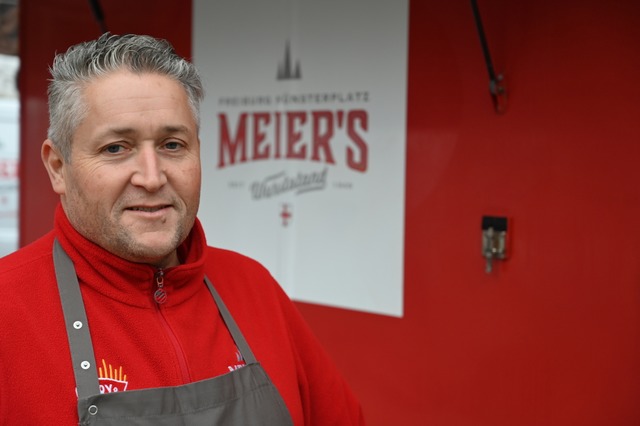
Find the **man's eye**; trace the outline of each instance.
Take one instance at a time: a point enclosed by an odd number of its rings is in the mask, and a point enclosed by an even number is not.
[[[165,148],[169,150],[176,150],[180,148],[181,146],[182,145],[178,142],[174,141],[170,141],[165,144]]]
[[[121,145],[109,145],[109,146],[105,148],[105,151],[109,153],[115,154],[121,152],[123,148]]]

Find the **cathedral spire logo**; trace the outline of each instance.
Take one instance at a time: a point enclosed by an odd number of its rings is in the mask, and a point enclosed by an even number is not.
[[[301,73],[300,62],[296,61],[294,65],[291,57],[290,44],[288,40],[285,47],[285,54],[282,62],[278,65],[277,79],[280,80],[301,79]]]

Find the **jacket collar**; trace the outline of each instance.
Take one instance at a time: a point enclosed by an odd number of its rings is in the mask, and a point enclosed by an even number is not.
[[[155,266],[127,261],[111,253],[84,237],[73,228],[60,204],[56,208],[54,223],[54,232],[62,247],[73,261],[80,284],[83,291],[93,291],[126,304],[142,307],[154,307],[155,303],[153,295],[157,288],[156,277],[158,270]],[[164,270],[164,289],[168,295],[164,306],[171,306],[179,304],[192,296],[203,287],[206,241],[202,227],[197,218],[194,225],[186,240],[178,248],[178,254],[183,264]]]

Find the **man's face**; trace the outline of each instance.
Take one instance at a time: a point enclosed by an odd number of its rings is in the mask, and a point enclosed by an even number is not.
[[[87,85],[83,94],[88,113],[74,134],[71,147],[71,161],[61,166],[62,182],[57,190],[61,195],[61,202],[71,223],[82,235],[111,252],[127,260],[167,267],[179,264],[176,249],[189,233],[193,225],[199,205],[201,174],[199,143],[196,124],[184,88],[177,82],[167,77],[149,73],[137,75],[123,70],[100,78]]]

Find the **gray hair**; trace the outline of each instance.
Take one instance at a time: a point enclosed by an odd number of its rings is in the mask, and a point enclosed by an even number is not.
[[[92,80],[118,70],[125,69],[137,74],[152,73],[163,75],[173,79],[181,84],[185,89],[196,123],[199,128],[199,112],[204,93],[202,82],[194,65],[177,54],[168,41],[143,35],[114,35],[106,33],[97,39],[72,46],[64,53],[55,56],[50,72],[52,77],[48,89],[49,111],[49,122],[48,137],[66,161],[70,161],[72,137],[81,121],[85,118],[87,110],[83,97],[83,90]]]

